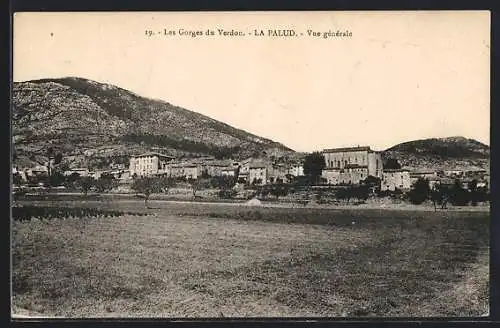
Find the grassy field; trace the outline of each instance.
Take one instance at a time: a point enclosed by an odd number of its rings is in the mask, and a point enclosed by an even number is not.
[[[148,212],[148,216],[125,215],[117,217],[13,221],[12,226],[12,253],[13,305],[15,312],[70,317],[160,317],[331,316],[406,316],[415,317],[438,316],[479,316],[488,314],[489,274],[489,213],[448,211],[436,212],[353,209],[340,210],[244,207],[213,204],[191,204],[152,202],[147,209],[141,201],[90,201],[84,202],[58,201],[57,206],[84,206],[132,212]],[[47,205],[51,203],[40,201],[38,205]]]

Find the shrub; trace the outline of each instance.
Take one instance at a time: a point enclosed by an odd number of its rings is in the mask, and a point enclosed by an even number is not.
[[[90,217],[98,218],[103,217],[114,217],[127,214],[132,215],[148,215],[145,213],[139,213],[127,212],[104,210],[92,208],[86,208],[52,207],[25,206],[12,207],[12,219],[18,221],[29,220],[32,218],[47,219],[77,217],[79,218]]]
[[[419,205],[423,203],[429,198],[430,192],[429,182],[427,179],[419,178],[414,184],[411,189],[408,193],[409,201],[413,204]]]

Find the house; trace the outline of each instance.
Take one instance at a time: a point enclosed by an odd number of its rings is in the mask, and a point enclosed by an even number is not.
[[[266,182],[269,183],[274,183],[279,181],[283,182],[287,182],[287,178],[288,170],[285,165],[276,164],[268,167],[267,174],[267,178]]]
[[[358,180],[362,173],[365,179],[368,176],[372,176],[380,178],[382,177],[383,165],[381,153],[373,150],[368,146],[361,147],[352,147],[329,149],[324,149],[322,153],[325,158],[326,170],[336,169],[340,171],[339,173],[353,173],[352,177],[345,175],[340,179],[353,182]]]
[[[43,165],[38,165],[28,170],[28,176],[48,176],[48,170],[47,166]]]
[[[131,176],[149,176],[153,175],[164,174],[166,171],[167,164],[171,162],[174,158],[174,157],[154,152],[149,152],[136,156],[130,157],[129,169]]]
[[[462,176],[464,172],[461,170],[445,170],[444,173],[445,176],[450,177],[460,177]]]
[[[268,177],[268,169],[269,165],[267,163],[261,162],[254,162],[249,165],[248,178],[248,182],[252,184],[258,184],[262,185],[267,183]]]
[[[169,176],[178,178],[182,177],[188,179],[198,179],[199,176],[201,176],[201,166],[196,163],[188,163],[182,162],[184,163],[173,163],[166,166],[165,173]]]
[[[68,170],[63,173],[64,176],[71,176],[71,175],[76,173],[77,174],[81,177],[86,177],[91,175],[89,169],[87,168],[74,168],[69,170]]]
[[[12,170],[12,174],[14,175],[18,175],[21,179],[22,181],[26,182],[28,178],[27,175],[26,171],[21,170],[16,167],[13,167]]]
[[[234,177],[236,173],[237,169],[236,169],[232,167],[225,167],[221,169],[221,176],[232,176]]]
[[[253,162],[253,159],[251,158],[247,158],[239,163],[238,179],[238,183],[239,182],[243,183],[251,181],[249,179],[249,175],[250,167]]]
[[[125,164],[119,163],[113,163],[109,165],[110,169],[115,170],[124,170],[125,168]]]
[[[479,181],[477,184],[477,188],[486,188],[488,187],[488,183],[485,181]]]
[[[410,172],[411,184],[415,183],[418,179],[426,179],[430,181],[438,181],[438,176],[436,171],[431,170],[427,170],[423,169],[425,170],[417,170]]]
[[[322,178],[324,178],[325,179],[327,184],[334,185],[338,185],[340,180],[340,169],[334,168],[327,168],[322,171]]]
[[[301,164],[293,164],[295,165],[291,165],[288,169],[288,174],[289,174],[296,177],[300,176],[304,176],[304,175],[303,165]]]
[[[322,177],[326,180],[328,184],[337,185],[344,185],[359,184],[369,176],[369,170],[368,166],[364,165],[350,164],[346,164],[343,168],[339,168],[335,167],[325,168],[322,172]]]
[[[120,176],[119,174],[118,179],[123,180],[127,180],[131,179],[130,171],[128,170],[121,170],[120,172]]]
[[[200,169],[203,174],[210,176],[220,176],[222,175],[222,171],[228,168],[231,164],[231,162],[226,160],[219,160],[211,159],[205,160],[202,159],[195,162],[200,165]]]
[[[389,190],[394,191],[397,189],[404,191],[411,189],[411,181],[410,174],[409,170],[405,169],[384,169],[381,181],[381,191]]]

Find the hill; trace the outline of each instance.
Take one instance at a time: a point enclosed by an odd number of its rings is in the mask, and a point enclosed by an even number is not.
[[[151,150],[159,151],[179,157],[213,156],[219,158],[239,158],[279,152],[294,152],[281,144],[235,128],[206,116],[171,104],[165,101],[149,99],[113,85],[75,77],[57,79],[47,79],[14,83],[12,94],[12,128],[14,147],[14,162],[22,166],[45,161],[46,148],[51,147],[73,161],[87,166],[93,162],[119,161],[125,162],[130,154]]]
[[[393,158],[398,160],[402,166],[412,169],[426,169],[445,170],[479,168],[489,170],[490,147],[476,140],[456,136],[458,137],[438,138],[432,138],[405,142],[394,146],[384,151],[383,156],[384,159]]]

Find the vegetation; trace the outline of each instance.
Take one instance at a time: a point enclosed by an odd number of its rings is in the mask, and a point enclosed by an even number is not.
[[[126,315],[136,317],[187,317],[254,316],[403,317],[482,316],[489,312],[489,262],[490,218],[487,212],[441,212],[307,209],[259,208],[198,204],[160,204],[158,209],[140,209],[137,202],[91,202],[86,206],[155,213],[147,218],[127,215],[99,219],[14,221],[12,227],[12,300],[14,313],[26,309],[47,316],[59,315],[67,317],[117,317]]]
[[[68,207],[52,206],[48,207],[38,206],[26,206],[14,206],[12,209],[12,220],[19,221],[29,220],[35,218],[42,220],[51,219],[76,218],[83,218],[92,217],[96,218],[115,217],[125,215],[140,215],[138,216],[147,215],[144,213],[104,210],[95,208],[75,207]]]
[[[431,138],[427,139],[410,141],[396,145],[388,149],[388,151],[394,151],[418,154],[430,155],[439,157],[460,158],[489,158],[489,147],[482,143],[472,139],[468,139],[461,137],[452,137],[450,138]]]
[[[118,183],[116,179],[113,175],[108,173],[103,173],[94,183],[97,191],[100,192],[108,192],[117,187]]]
[[[215,158],[222,159],[229,158],[234,154],[240,151],[240,146],[230,147],[220,147],[200,142],[198,142],[182,138],[175,138],[165,135],[143,134],[130,134],[123,136],[122,140],[128,142],[141,143],[150,146],[159,146],[172,148],[194,153],[200,153],[214,156]]]
[[[410,190],[408,194],[410,202],[416,205],[419,205],[423,203],[429,198],[430,192],[429,179],[419,178],[413,185],[411,190]]]
[[[384,162],[383,166],[385,170],[386,169],[401,169],[401,166],[398,160],[394,158],[387,158]]]
[[[134,179],[131,188],[144,196],[144,201],[146,208],[148,205],[148,201],[151,194],[155,193],[159,193],[163,191],[165,187],[165,182],[169,180],[154,177],[141,177]]]
[[[94,179],[90,177],[82,177],[78,179],[75,184],[76,184],[77,188],[79,188],[83,193],[86,196],[91,189],[95,184]]]
[[[357,199],[361,201],[366,201],[368,198],[370,193],[370,189],[368,185],[361,185],[357,186],[344,186],[338,189],[336,193],[336,197],[337,199],[346,201],[348,204],[351,199]]]
[[[326,166],[325,158],[323,154],[319,152],[314,152],[309,154],[305,157],[303,166],[304,174],[308,177],[311,184],[318,184],[323,170]]]

